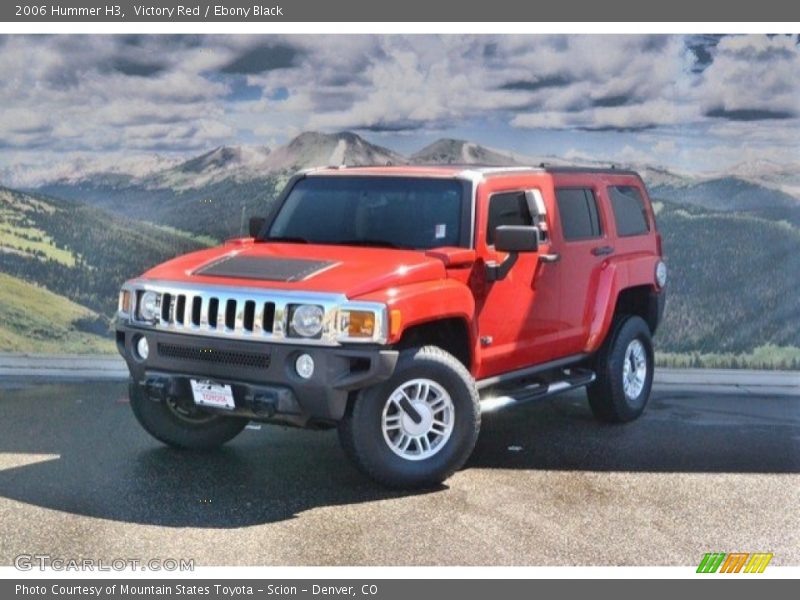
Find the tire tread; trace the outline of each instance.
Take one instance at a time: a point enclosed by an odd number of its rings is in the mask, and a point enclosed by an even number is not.
[[[587,395],[591,410],[597,419],[609,423],[622,423],[631,421],[639,417],[647,404],[647,397],[641,408],[633,409],[626,402],[624,388],[621,378],[616,376],[616,367],[624,358],[624,353],[628,343],[620,344],[618,340],[641,336],[645,340],[650,362],[650,370],[644,392],[649,396],[653,375],[652,346],[649,327],[640,316],[623,314],[615,317],[606,340],[594,360],[596,379],[587,389]]]

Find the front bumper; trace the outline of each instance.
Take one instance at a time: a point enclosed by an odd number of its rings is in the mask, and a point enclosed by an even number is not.
[[[131,394],[143,394],[157,402],[168,398],[191,399],[190,379],[205,379],[232,386],[236,406],[234,410],[221,409],[225,414],[301,426],[332,424],[344,417],[349,393],[388,379],[393,373],[399,353],[381,346],[335,347],[230,340],[158,331],[121,322],[117,326],[117,347],[128,366],[131,376]],[[314,372],[310,379],[303,379],[295,371],[295,360],[304,352],[314,359]],[[146,336],[150,350],[147,360],[141,360],[134,348],[140,336]]]

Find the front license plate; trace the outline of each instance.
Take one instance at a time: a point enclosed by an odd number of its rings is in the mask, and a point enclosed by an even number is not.
[[[225,385],[206,380],[190,380],[194,401],[196,405],[227,409],[235,409],[235,404],[232,389],[230,385]]]

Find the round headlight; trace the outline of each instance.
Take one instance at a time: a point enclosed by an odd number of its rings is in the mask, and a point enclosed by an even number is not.
[[[667,281],[667,269],[666,264],[662,261],[658,261],[656,268],[656,274],[655,272],[656,281],[659,287],[664,287]]]
[[[155,320],[158,313],[158,295],[156,292],[148,291],[142,294],[139,304],[139,317],[143,320],[150,321]]]
[[[295,307],[292,315],[291,324],[292,331],[300,336],[310,338],[315,337],[320,334],[323,324],[324,311],[321,306],[313,305],[299,305]]]

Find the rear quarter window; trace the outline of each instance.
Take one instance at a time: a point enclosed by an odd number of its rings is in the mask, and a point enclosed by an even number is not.
[[[643,197],[639,189],[633,186],[609,186],[608,191],[618,235],[623,237],[628,236],[642,235],[651,231]]]

